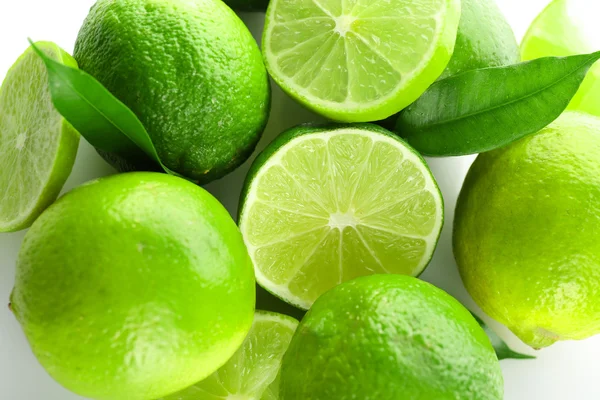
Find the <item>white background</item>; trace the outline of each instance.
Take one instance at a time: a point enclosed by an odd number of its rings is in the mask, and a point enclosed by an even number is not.
[[[585,341],[561,343],[535,353],[538,359],[530,361],[501,361],[505,379],[505,400],[600,400],[600,336]],[[34,358],[18,324],[6,306],[13,283],[15,261],[24,232],[0,235],[0,400],[72,400],[81,398],[63,389],[50,378]],[[0,80],[16,59],[27,47],[26,39],[54,41],[68,51],[72,51],[77,32],[93,0],[0,0]],[[454,207],[459,189],[472,157],[428,160],[446,199],[446,223],[434,260],[422,277],[451,293],[471,309],[477,309],[461,284],[452,255],[450,242]],[[275,88],[272,117],[264,137],[261,148],[283,130],[298,123],[319,120],[317,116],[301,108]],[[90,179],[114,173],[83,139],[73,172],[64,190],[70,189]],[[519,41],[533,19],[550,0],[497,0],[512,25]],[[248,168],[247,164],[224,179],[207,187],[214,194],[234,213],[241,184]],[[488,320],[492,325],[515,349],[534,353],[504,328]],[[242,16],[258,38],[262,27],[262,14],[245,14]],[[581,4],[595,13],[597,0],[580,0]]]

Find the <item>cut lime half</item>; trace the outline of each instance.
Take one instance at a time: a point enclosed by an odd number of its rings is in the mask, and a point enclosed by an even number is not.
[[[453,52],[460,16],[460,0],[272,0],[267,11],[263,43],[263,50],[267,67],[272,77],[287,93],[306,106],[331,119],[346,122],[365,122],[385,119],[414,102],[443,72]]]
[[[600,50],[600,27],[595,9],[595,3],[588,0],[554,0],[534,21],[525,36],[521,45],[522,60],[530,60],[542,57],[555,56],[566,56],[589,53]],[[583,111],[600,117],[600,63],[596,63],[589,71],[579,90],[567,109]]]
[[[46,69],[41,59],[30,47],[16,62],[8,72],[0,90],[0,156],[2,163],[0,170],[0,232],[15,231],[29,227],[42,211],[50,205],[57,197],[72,169],[79,142],[79,135],[61,116],[54,107],[51,100]],[[77,68],[75,60],[55,44],[41,41],[37,46],[53,59],[72,67]]]
[[[240,228],[254,264],[258,283],[269,291],[293,305],[308,309],[321,294],[340,283],[360,276],[378,273],[392,273],[416,276],[422,272],[432,257],[443,224],[443,200],[435,180],[422,157],[398,137],[379,127],[364,124],[360,125],[337,125],[326,127],[298,127],[283,133],[256,159],[248,175],[241,199]]]
[[[226,364],[208,378],[178,393],[168,396],[163,400],[277,400],[279,390],[279,372],[283,356],[298,325],[298,321],[290,317],[284,315],[262,311],[257,311],[255,315],[253,325],[242,346]]]

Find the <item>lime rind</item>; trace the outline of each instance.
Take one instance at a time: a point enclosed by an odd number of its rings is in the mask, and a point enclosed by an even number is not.
[[[443,226],[443,199],[434,178],[422,157],[400,139],[380,128],[366,124],[324,128],[303,127],[284,133],[258,157],[250,171],[242,196],[240,211],[240,227],[253,262],[258,283],[268,291],[287,302],[303,309],[308,309],[316,298],[327,289],[354,277],[376,273],[397,273],[416,276],[422,272],[431,260]],[[358,145],[371,141],[371,149],[356,168],[346,165],[342,168],[357,176],[355,180],[344,176],[338,181],[306,188],[311,195],[303,195],[297,189],[310,181],[305,175],[300,182],[285,181],[278,187],[272,184],[272,176],[282,172],[286,155],[315,141],[328,142],[355,135]],[[383,151],[373,155],[373,149],[388,145],[391,150],[386,159]],[[326,172],[313,178],[315,182],[324,182],[332,176]],[[382,169],[395,171],[384,177],[372,169],[374,165]],[[398,159],[384,166],[371,162],[372,158],[381,158],[386,161]],[[342,192],[333,195],[323,194],[342,188]],[[335,200],[336,196],[344,197],[343,205]],[[283,199],[277,195],[282,191],[289,199]],[[351,185],[344,186],[343,179],[351,180]],[[273,197],[265,203],[265,192]],[[292,209],[294,202],[303,210]],[[319,156],[313,152],[310,157],[318,160]],[[368,209],[379,202],[382,207]],[[406,193],[404,200],[398,193]],[[324,165],[326,171],[331,165]]]
[[[273,78],[286,92],[309,108],[331,119],[346,122],[365,122],[385,119],[414,102],[443,72],[453,53],[460,15],[460,0],[429,0],[413,8],[405,4],[388,4],[389,11],[378,2],[366,6],[360,1],[318,0],[300,0],[294,1],[272,0],[267,11],[263,43],[265,63]],[[284,16],[286,7],[293,8],[293,19]],[[300,36],[304,28],[308,35],[305,41],[297,41]],[[416,43],[399,46],[405,40],[412,40]],[[427,10],[426,15],[405,16]],[[379,16],[372,15],[374,9],[384,14]],[[398,15],[388,15],[398,9]],[[417,64],[401,65],[409,61]],[[346,93],[340,93],[340,88],[345,89]],[[352,99],[362,95],[364,99]],[[413,28],[403,26],[414,24]]]
[[[278,399],[279,372],[283,356],[298,325],[298,321],[291,317],[284,315],[265,311],[257,310],[255,314],[253,324],[243,344],[227,363],[208,378],[182,391],[164,398],[164,400],[229,400],[233,399],[256,400],[274,400]]]
[[[30,47],[16,62],[9,71],[0,90],[0,154],[2,154],[4,167],[0,171],[0,185],[2,192],[0,203],[0,232],[9,232],[27,228],[57,197],[72,169],[75,159],[79,141],[79,135],[71,126],[54,108],[49,92],[46,68],[41,60]],[[40,42],[36,44],[52,58],[71,67],[78,68],[75,60],[55,44],[47,42]]]

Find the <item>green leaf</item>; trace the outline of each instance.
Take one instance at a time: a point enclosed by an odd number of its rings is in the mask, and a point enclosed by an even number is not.
[[[489,337],[497,356],[499,360],[508,359],[534,359],[537,357],[533,356],[519,353],[512,350],[492,329],[487,326],[483,320],[478,317],[478,316],[471,312],[473,316]]]
[[[115,97],[100,83],[90,75],[83,71],[66,66],[47,57],[33,42],[29,40],[33,48],[43,61],[48,72],[50,90],[53,104],[62,116],[93,146],[108,153],[114,153],[128,157],[136,157],[143,153],[161,165],[166,172],[173,175],[181,176],[163,165],[149,135],[135,114],[124,104]]]
[[[600,58],[600,52],[561,58],[550,57],[508,66],[473,70],[444,79],[434,84],[414,103],[401,113],[396,125],[396,131],[421,153],[430,156],[454,156],[480,153],[501,147],[544,128],[557,118],[566,108],[577,91],[590,67]]]

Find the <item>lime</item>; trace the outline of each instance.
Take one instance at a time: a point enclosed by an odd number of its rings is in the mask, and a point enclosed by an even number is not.
[[[393,275],[377,275],[357,279],[334,288],[319,298],[300,324],[283,359],[280,387],[282,400],[352,400],[396,400],[400,399],[423,400],[501,400],[503,395],[503,380],[500,365],[488,337],[467,309],[448,294],[430,284],[412,277]]]
[[[76,156],[79,140],[79,135],[61,116],[53,106],[49,91],[47,71],[42,61],[30,47],[16,62],[8,72],[0,90],[0,156],[2,160],[0,171],[0,232],[15,231],[29,227],[42,211],[56,199],[71,172]],[[77,62],[55,44],[46,42],[38,42],[37,46],[51,58],[76,69]]]
[[[377,273],[420,274],[432,257],[443,224],[443,201],[435,180],[422,157],[396,136],[374,125],[334,125],[323,127],[300,126],[283,133],[256,159],[250,171],[242,194],[239,224],[253,261],[258,284],[293,305],[306,309],[323,293],[337,284],[359,276]]]
[[[511,27],[494,0],[462,0],[462,12],[458,30],[454,53],[446,69],[442,75],[442,79],[449,76],[475,69],[508,65],[518,63],[520,59],[519,47]]]
[[[600,119],[583,113],[567,112],[554,123],[539,133],[525,138],[507,147],[480,155],[469,172],[457,204],[454,237],[455,256],[465,285],[472,297],[489,316],[504,324],[526,343],[535,348],[546,347],[559,340],[582,339],[600,333],[600,233],[597,226],[600,219]]]
[[[522,56],[524,60],[530,60],[542,57],[553,56],[568,56],[593,52],[600,49],[600,27],[597,22],[596,13],[591,10],[589,0],[554,0],[537,18],[530,27],[521,45]],[[579,90],[569,105],[569,109],[587,112],[600,117],[600,64],[596,64],[588,73]]]
[[[99,0],[92,8],[79,33],[75,48],[75,56],[82,69],[96,78],[139,117],[149,134],[163,163],[172,170],[201,183],[205,183],[221,177],[243,163],[253,151],[267,122],[270,106],[270,89],[267,75],[257,43],[241,20],[221,0]],[[136,165],[137,155],[131,155],[132,167],[115,160],[116,156],[104,158],[122,170],[135,169],[147,169],[148,165]]]
[[[226,210],[205,190],[183,179],[156,173],[130,173],[104,178],[77,188],[60,199],[39,217],[26,235],[18,258],[15,287],[11,296],[12,308],[25,333],[35,355],[51,376],[67,388],[83,396],[98,399],[148,400],[158,398],[183,389],[207,377],[227,362],[243,342],[252,324],[255,296],[252,266],[238,229]]]
[[[386,1],[332,0],[272,0],[267,11],[263,43],[264,58],[270,74],[283,90],[307,107],[331,119],[348,122],[360,122],[382,120],[396,113],[413,102],[440,76],[452,56],[460,15],[460,0],[390,0]]]
[[[165,398],[165,400],[225,400],[229,399],[260,400],[278,399],[278,388],[270,388],[279,373],[282,357],[287,349],[298,324],[295,319],[279,314],[257,311],[252,327],[242,346],[226,364],[208,378],[180,392]],[[276,387],[279,382],[275,382]]]

